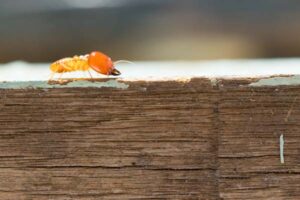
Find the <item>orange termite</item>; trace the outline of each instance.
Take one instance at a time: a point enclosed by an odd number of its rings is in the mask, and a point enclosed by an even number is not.
[[[50,81],[54,74],[55,73],[61,73],[76,71],[88,71],[91,77],[92,79],[92,77],[89,71],[91,69],[97,72],[98,73],[105,75],[110,75],[117,76],[121,74],[114,66],[114,63],[109,56],[105,55],[105,54],[98,51],[94,51],[89,54],[80,56],[78,56],[70,57],[61,59],[51,64],[50,68],[53,73],[51,79],[50,77]]]

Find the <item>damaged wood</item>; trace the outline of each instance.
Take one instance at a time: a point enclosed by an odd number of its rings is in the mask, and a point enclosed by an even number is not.
[[[2,88],[0,92],[0,193],[1,199],[177,199],[247,199],[262,198],[295,199],[300,196],[300,165],[299,160],[300,145],[299,126],[300,113],[299,98],[300,86],[250,87],[251,79],[231,80],[216,80],[214,85],[209,79],[193,79],[188,82],[164,81],[146,82],[142,81],[113,83],[120,87],[109,85],[105,87],[38,88],[16,89]],[[284,133],[285,145],[285,164],[280,163],[278,138]]]

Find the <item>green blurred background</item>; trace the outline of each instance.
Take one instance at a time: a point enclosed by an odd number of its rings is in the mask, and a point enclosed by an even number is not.
[[[49,62],[63,57],[87,53],[93,50],[99,50],[108,54],[115,60],[121,59],[134,60],[190,60],[236,58],[262,58],[285,57],[298,57],[300,53],[300,0],[295,0],[0,0],[0,63],[18,60],[23,60],[33,62]]]

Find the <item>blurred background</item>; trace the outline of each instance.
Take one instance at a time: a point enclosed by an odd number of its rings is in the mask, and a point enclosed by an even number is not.
[[[0,0],[0,64],[16,60],[23,60],[31,62],[50,62],[63,57],[89,53],[93,50],[99,50],[108,54],[115,60],[121,59],[134,60],[190,60],[236,58],[253,58],[296,57],[300,56],[300,0],[182,0]]]

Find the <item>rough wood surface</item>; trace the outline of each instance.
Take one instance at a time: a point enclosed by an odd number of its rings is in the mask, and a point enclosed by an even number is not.
[[[243,87],[243,85],[247,85],[247,81],[223,81],[220,83],[219,113],[218,117],[220,123],[218,127],[219,142],[218,151],[220,196],[225,199],[300,199],[300,126],[299,122],[300,116],[300,87],[295,86],[283,87],[269,87],[255,88]],[[281,165],[279,154],[279,138],[282,133],[285,139],[285,146],[284,151],[285,163]]]
[[[95,199],[270,199],[300,199],[300,105],[300,86],[260,87],[249,87],[250,80],[218,80],[213,85],[209,79],[193,79],[189,82],[130,82],[128,89],[102,88],[12,89],[0,89],[0,199],[59,199],[78,199],[82,200]],[[279,135],[284,133],[285,143],[285,163],[281,165],[279,154]]]

